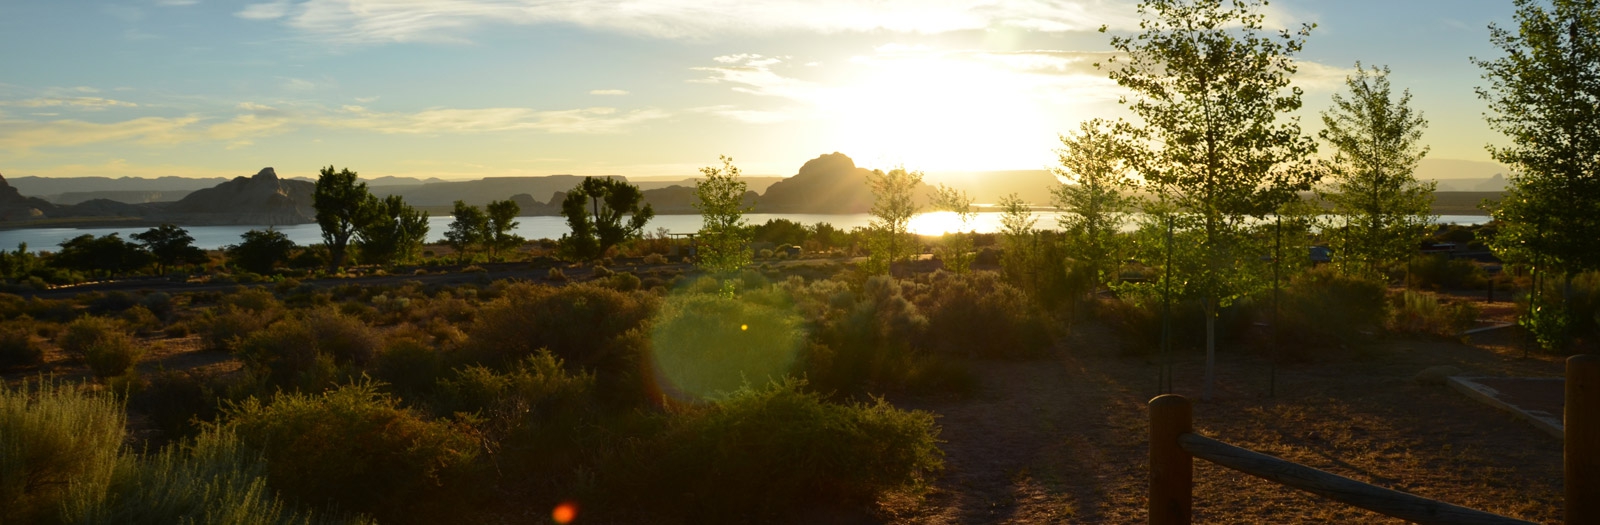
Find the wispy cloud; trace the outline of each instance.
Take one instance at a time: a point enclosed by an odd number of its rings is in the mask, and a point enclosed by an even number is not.
[[[169,144],[183,141],[188,134],[185,130],[203,119],[196,117],[165,118],[161,117],[144,117],[125,121],[106,123],[97,123],[71,119],[43,121],[8,119],[0,119],[0,148],[14,152],[27,151],[43,147],[60,147],[119,141],[133,141],[145,144]]]
[[[997,2],[993,0],[889,0],[870,2],[851,0],[637,0],[626,2],[555,0],[279,0],[249,5],[236,13],[242,19],[275,20],[324,40],[353,43],[424,41],[445,42],[464,40],[472,28],[485,24],[526,25],[556,23],[662,38],[701,38],[732,34],[754,34],[775,31],[795,31],[828,33],[879,31],[929,33],[1010,27],[1053,32],[1094,30],[1104,24],[1119,28],[1137,27],[1129,0],[1049,0]]]
[[[593,134],[620,132],[635,124],[666,117],[668,113],[658,110],[638,110],[620,113],[615,108],[603,107],[550,111],[543,111],[526,108],[434,109],[412,113],[392,112],[375,112],[359,106],[346,106],[337,114],[320,119],[318,123],[326,127],[359,129],[388,134],[419,134],[474,133],[531,130],[559,133]]]
[[[598,89],[589,91],[589,95],[612,96],[617,96],[628,95],[629,91],[618,89]]]
[[[0,106],[7,106],[31,108],[56,107],[65,107],[94,110],[118,107],[137,107],[137,103],[98,97],[41,97],[29,99],[9,101],[0,101]]]

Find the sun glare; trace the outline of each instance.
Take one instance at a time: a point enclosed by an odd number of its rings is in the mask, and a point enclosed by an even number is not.
[[[953,212],[943,211],[918,214],[911,219],[908,225],[909,232],[919,235],[938,236],[943,234],[970,230],[972,226],[964,228],[957,214]]]
[[[984,61],[932,53],[916,53],[905,55],[879,55],[855,59],[864,72],[855,82],[835,90],[823,104],[838,118],[837,142],[849,149],[845,151],[866,165],[877,166],[905,165],[914,169],[937,170],[986,169],[998,165],[1032,168],[1048,164],[1061,115],[1045,107],[1033,89],[1037,83],[1014,71]]]

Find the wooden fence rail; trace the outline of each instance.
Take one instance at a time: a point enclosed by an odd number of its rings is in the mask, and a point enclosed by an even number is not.
[[[1526,524],[1530,522],[1458,506],[1361,482],[1201,436],[1192,432],[1192,405],[1188,399],[1177,395],[1163,395],[1150,400],[1151,424],[1149,506],[1149,523],[1153,525],[1190,524],[1192,517],[1192,459],[1198,458],[1254,476],[1319,495],[1356,507],[1421,524]],[[1600,355],[1580,355],[1567,359],[1565,422],[1565,451],[1566,521],[1568,525],[1600,523]]]

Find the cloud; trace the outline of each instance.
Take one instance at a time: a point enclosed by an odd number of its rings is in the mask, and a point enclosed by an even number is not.
[[[1340,90],[1344,85],[1347,77],[1356,74],[1354,67],[1338,67],[1305,60],[1295,60],[1297,71],[1294,77],[1295,85],[1299,86],[1308,91],[1325,91],[1330,92]]]
[[[992,0],[887,0],[868,2],[853,0],[637,0],[626,2],[555,0],[282,0],[248,5],[235,16],[257,20],[276,20],[319,39],[347,43],[409,42],[414,41],[451,42],[464,40],[475,27],[487,24],[537,25],[562,24],[660,38],[704,38],[735,34],[765,34],[776,31],[832,33],[886,31],[925,34],[1010,27],[1052,32],[1093,30],[1105,24],[1118,28],[1137,28],[1132,0],[1047,0],[996,2]]]
[[[598,89],[589,91],[589,95],[612,96],[628,95],[629,91],[618,89]]]
[[[620,132],[635,124],[668,116],[666,112],[650,109],[620,113],[614,108],[600,107],[566,110],[545,111],[523,108],[434,109],[411,113],[388,113],[374,112],[359,106],[345,106],[339,114],[320,119],[319,125],[332,128],[358,129],[388,134],[476,133],[533,130],[556,133],[594,134]]]
[[[43,147],[60,147],[119,141],[133,141],[144,144],[169,144],[183,141],[188,127],[200,121],[199,117],[188,116],[179,118],[146,117],[111,123],[97,123],[71,119],[43,121],[0,119],[0,149],[15,151],[26,151]]]
[[[138,107],[136,103],[98,97],[42,97],[30,99],[9,101],[0,101],[0,106],[9,106],[31,108],[56,107],[65,107],[92,110],[97,110],[115,107]]]
[[[200,0],[157,0],[156,4],[160,6],[169,7],[180,7],[197,5]]]

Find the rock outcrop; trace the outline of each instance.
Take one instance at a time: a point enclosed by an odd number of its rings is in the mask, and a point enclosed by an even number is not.
[[[306,181],[280,179],[272,167],[267,167],[251,177],[239,177],[211,188],[197,190],[178,201],[164,206],[159,214],[161,220],[182,224],[201,225],[276,225],[309,223],[315,220],[313,201],[314,184]]]
[[[17,189],[12,187],[0,174],[0,221],[14,221],[38,219],[53,215],[56,210],[56,206],[40,198],[23,196]]]
[[[854,214],[870,212],[874,197],[868,184],[868,176],[873,172],[856,166],[851,158],[841,153],[836,152],[822,155],[805,163],[796,175],[771,185],[755,204],[755,213],[768,213]],[[926,203],[928,188],[919,184],[915,192],[918,200]]]

